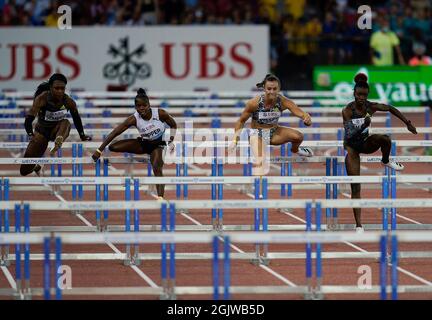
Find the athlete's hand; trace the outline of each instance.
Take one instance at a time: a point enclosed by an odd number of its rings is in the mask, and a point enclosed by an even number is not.
[[[239,136],[235,136],[237,137],[231,141],[228,147],[229,151],[231,152],[235,151],[236,148],[240,137]]]
[[[365,118],[364,123],[364,128],[366,128],[370,126],[371,122],[371,118],[368,114]]]
[[[80,137],[81,141],[91,141],[92,139],[91,137],[84,134],[85,135],[81,135]]]
[[[303,117],[303,121],[306,126],[310,126],[312,123],[311,117],[310,114],[306,113],[305,113]]]
[[[93,153],[92,158],[95,162],[99,159],[102,154],[102,152],[98,149]]]
[[[169,141],[168,144],[168,149],[170,154],[173,154],[175,149],[175,144],[171,141]]]
[[[411,121],[408,121],[407,126],[407,128],[411,133],[416,134],[417,134],[417,131],[414,125],[412,125]]]

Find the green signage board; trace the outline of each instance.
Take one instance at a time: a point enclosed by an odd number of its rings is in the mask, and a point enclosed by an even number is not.
[[[368,76],[368,80],[370,87],[369,99],[399,106],[416,106],[425,105],[432,101],[432,66],[419,66],[415,67],[407,66],[392,66],[386,67],[364,66],[318,66],[314,68],[314,90],[330,90],[334,92],[334,98],[339,102],[343,104],[353,99],[354,76],[358,73],[363,72]]]

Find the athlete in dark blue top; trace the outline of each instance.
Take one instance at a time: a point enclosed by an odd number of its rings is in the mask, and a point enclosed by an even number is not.
[[[50,78],[48,82],[45,82],[38,86],[34,96],[33,104],[25,118],[24,126],[27,133],[31,140],[30,140],[24,155],[25,158],[38,158],[43,156],[48,145],[48,141],[54,141],[54,146],[50,151],[52,156],[58,150],[69,135],[71,125],[68,119],[66,119],[67,112],[70,112],[75,126],[82,141],[89,141],[92,137],[85,135],[82,123],[75,101],[65,93],[67,79],[63,74],[55,73]],[[22,164],[20,168],[20,173],[24,176],[34,172],[39,176],[42,168],[39,164]],[[32,124],[36,116],[38,117],[34,133]]]
[[[403,170],[404,166],[401,164],[393,161],[389,161],[389,157],[391,148],[391,140],[389,136],[382,134],[373,134],[369,135],[369,130],[372,115],[377,111],[390,112],[406,124],[408,130],[414,134],[417,134],[416,128],[402,114],[399,110],[392,106],[384,104],[371,102],[366,99],[369,93],[369,86],[367,82],[367,76],[360,72],[355,78],[354,96],[355,100],[347,105],[342,111],[343,122],[345,130],[344,143],[344,147],[347,152],[345,160],[345,164],[348,175],[360,175],[360,153],[370,154],[375,152],[380,148],[382,153],[382,164],[396,170]],[[353,208],[356,222],[356,229],[359,233],[363,231],[361,220],[361,208]],[[351,183],[352,199],[357,199],[361,198],[360,192],[362,187],[357,183]]]

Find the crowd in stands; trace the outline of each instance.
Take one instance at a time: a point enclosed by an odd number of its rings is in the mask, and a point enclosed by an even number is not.
[[[409,64],[414,65],[431,63],[430,54],[432,50],[432,0],[255,0],[88,0],[84,1],[72,0],[59,1],[53,0],[0,0],[0,26],[57,26],[57,6],[65,4],[72,8],[73,25],[93,25],[122,26],[214,24],[220,25],[269,24],[271,39],[271,66],[274,71],[287,74],[297,74],[305,78],[310,77],[311,70],[315,64]],[[356,11],[360,5],[370,5],[372,12],[372,29],[360,30],[357,25],[360,14]],[[382,56],[385,51],[387,56]]]

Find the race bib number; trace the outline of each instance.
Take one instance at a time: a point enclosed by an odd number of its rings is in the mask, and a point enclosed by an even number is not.
[[[258,118],[261,120],[270,120],[277,119],[279,118],[281,113],[279,111],[275,112],[276,111],[271,111],[269,112],[259,112]]]
[[[356,127],[354,128],[360,129],[361,127],[364,123],[365,119],[363,118],[359,118],[357,119],[353,119],[351,120],[353,124]],[[369,131],[369,127],[365,128],[362,132],[363,133],[367,133]]]
[[[155,139],[156,139],[162,134],[162,130],[156,126],[154,125],[150,125],[150,126],[145,128],[141,133],[142,138],[150,140]]]
[[[45,116],[45,120],[48,121],[58,121],[63,120],[66,116],[67,111],[65,110],[62,110],[53,112],[49,111],[46,111]]]

